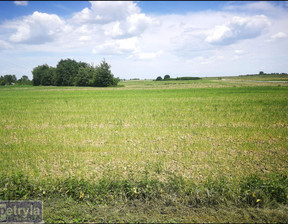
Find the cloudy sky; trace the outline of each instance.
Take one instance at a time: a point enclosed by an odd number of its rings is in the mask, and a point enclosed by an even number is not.
[[[260,71],[269,72],[288,72],[288,1],[243,1],[229,2],[225,1],[215,2],[180,1],[170,2],[136,1],[114,2],[100,1],[11,1],[0,1],[0,75],[14,74],[19,78],[23,75],[27,75],[32,78],[31,70],[38,65],[47,64],[54,67],[62,59],[69,58],[90,63],[99,64],[103,58],[112,66],[111,70],[115,76],[122,78],[154,78],[168,74],[172,77],[183,76],[218,76],[252,74]]]

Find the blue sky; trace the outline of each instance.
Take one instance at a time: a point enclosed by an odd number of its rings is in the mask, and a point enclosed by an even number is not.
[[[257,73],[262,70],[266,72],[288,72],[288,30],[288,5],[287,1],[184,1],[130,1],[120,2],[92,1],[0,1],[0,75],[14,74],[19,78],[23,75],[28,75],[31,79],[33,67],[44,64],[56,66],[60,59],[70,58],[80,61],[97,64],[104,58],[112,67],[114,75],[121,78],[153,78],[167,74],[173,77],[182,76],[214,76],[239,75]]]

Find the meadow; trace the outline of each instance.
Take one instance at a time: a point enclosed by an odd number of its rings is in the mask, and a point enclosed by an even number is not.
[[[119,82],[119,87],[104,88],[82,87],[69,87],[18,86],[0,87],[0,200],[36,199],[44,201],[44,222],[288,222],[288,181],[287,177],[288,163],[288,83],[251,82],[247,80],[205,78],[200,80],[156,82],[149,80]]]

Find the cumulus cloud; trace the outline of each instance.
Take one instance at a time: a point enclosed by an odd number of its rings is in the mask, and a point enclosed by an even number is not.
[[[71,19],[75,22],[80,23],[95,23],[100,24],[111,23],[109,22],[124,20],[127,16],[140,13],[140,9],[137,5],[136,3],[128,1],[90,1],[91,5],[91,8],[86,8],[79,12],[74,14],[73,18]]]
[[[269,20],[266,16],[262,15],[255,15],[257,16],[249,17],[240,17],[236,16],[232,18],[232,21],[227,24],[221,25],[216,26],[205,39],[208,43],[215,44],[222,44],[224,45],[233,43],[238,41],[242,39],[247,39],[254,38],[260,35],[264,29],[270,25],[271,24]]]
[[[35,11],[32,15],[26,16],[22,19],[9,22],[3,26],[7,28],[16,30],[16,32],[11,35],[9,39],[11,42],[20,43],[25,43],[40,44],[54,40],[55,36],[65,30],[65,22],[56,15],[54,14],[40,13],[42,12]]]
[[[7,30],[9,35],[7,38],[8,42],[29,45],[40,45],[46,44],[45,50],[49,48],[47,44],[51,43],[51,49],[56,45],[61,46],[62,49],[68,49],[86,47],[90,46],[91,52],[99,54],[132,54],[141,52],[139,45],[139,39],[144,32],[154,25],[159,25],[159,22],[154,18],[148,16],[142,12],[135,2],[114,2],[101,1],[97,2],[92,1],[90,7],[86,8],[79,12],[74,14],[71,19],[61,19],[58,15],[45,13],[36,11],[32,14],[15,20],[8,21],[0,26]],[[151,57],[144,54],[139,56],[140,58]]]
[[[14,4],[18,6],[27,6],[28,5],[28,1],[14,1]]]
[[[142,13],[138,14],[135,14],[128,16],[125,20],[120,22],[118,21],[103,25],[104,32],[106,36],[114,38],[124,38],[141,35],[144,31],[150,27],[150,25],[158,24],[156,20],[149,17]]]
[[[145,31],[149,26],[153,24],[157,24],[157,21],[141,12],[141,10],[136,3],[129,1],[91,1],[91,8],[86,8],[79,12],[74,14],[73,18],[70,20],[72,23],[81,24],[99,25],[103,28],[105,35],[115,38],[126,38],[130,36],[138,35]]]
[[[127,17],[125,23],[122,24],[122,29],[129,35],[138,35],[140,34],[152,25],[154,24],[156,25],[160,24],[156,20],[150,17],[149,17],[142,13],[137,13],[139,14],[133,14]]]

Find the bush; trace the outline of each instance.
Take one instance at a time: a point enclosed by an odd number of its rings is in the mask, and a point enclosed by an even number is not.
[[[164,78],[164,80],[170,79],[170,75],[165,75]]]

